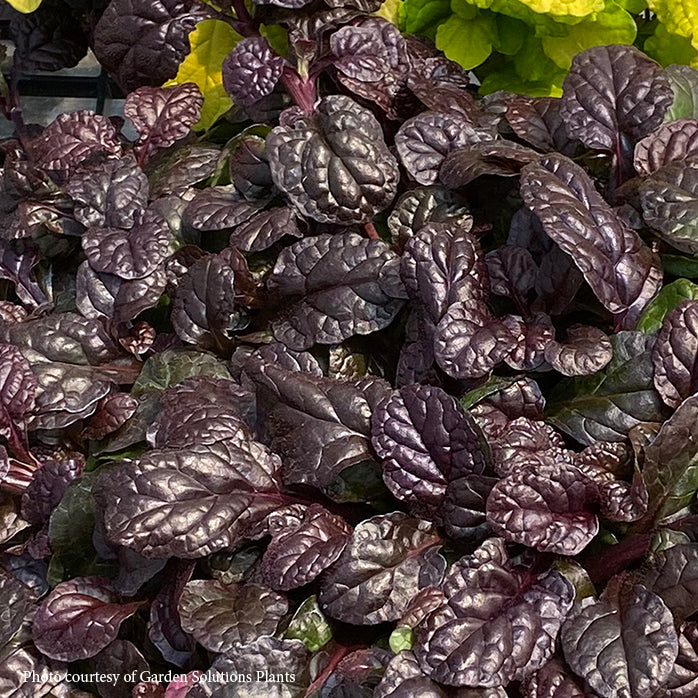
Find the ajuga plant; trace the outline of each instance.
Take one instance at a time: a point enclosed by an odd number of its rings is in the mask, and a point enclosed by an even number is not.
[[[62,115],[43,129],[17,122],[17,137],[2,142],[0,242],[0,541],[0,697],[212,698],[687,698],[698,693],[698,533],[694,501],[698,483],[698,284],[698,73],[688,67],[663,69],[630,46],[592,48],[574,59],[560,99],[498,94],[478,100],[464,69],[372,13],[376,3],[357,2],[246,8],[209,18],[244,36],[220,64],[223,86],[237,107],[204,132],[191,132],[206,104],[195,84],[152,87],[124,56],[110,68],[128,90],[123,120],[83,111]],[[142,5],[114,0],[96,27],[102,49],[122,47],[105,18]],[[288,30],[289,50],[279,54],[263,20],[271,14]],[[180,35],[156,12],[152,36]]]

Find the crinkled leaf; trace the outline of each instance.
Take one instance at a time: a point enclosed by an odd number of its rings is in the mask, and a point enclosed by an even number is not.
[[[120,157],[122,150],[118,135],[112,123],[107,117],[87,111],[78,111],[71,113],[61,114],[45,128],[40,137],[33,145],[40,165],[47,169],[59,172],[66,175],[73,173],[88,157],[96,153],[103,153],[108,157]]]
[[[395,496],[431,513],[439,510],[449,482],[471,474],[482,474],[486,468],[489,457],[483,438],[473,420],[461,409],[456,400],[437,387],[415,385],[403,388],[379,403],[372,416],[372,442],[377,454],[383,461],[383,479]]]
[[[367,239],[353,233],[327,234],[305,239],[295,243],[281,253],[267,282],[269,290],[283,297],[298,298],[273,326],[275,337],[295,350],[303,350],[315,343],[329,344],[338,343],[356,334],[367,334],[388,326],[403,304],[404,293],[398,274],[398,258],[384,242]]]
[[[327,644],[332,638],[332,630],[317,602],[317,597],[313,595],[307,598],[298,608],[283,634],[284,639],[301,640],[310,652],[316,652]]]
[[[545,351],[554,339],[555,329],[549,316],[543,313],[538,313],[526,323],[521,316],[513,315],[505,316],[502,320],[503,324],[507,327],[515,338],[516,345],[509,355],[505,358],[505,362],[513,369],[523,371],[534,370],[545,364]]]
[[[231,184],[227,186],[210,187],[198,192],[185,210],[185,219],[188,225],[199,231],[213,231],[229,229],[246,222],[259,212],[259,206],[244,199]]]
[[[322,487],[328,487],[340,472],[346,468],[374,459],[370,444],[371,414],[379,401],[389,393],[389,385],[384,381],[375,377],[351,381],[342,381],[318,377],[288,369],[257,359],[251,359],[245,367],[245,373],[253,381],[257,394],[259,429],[265,442],[273,449],[284,453],[283,480],[288,483],[304,483]]]
[[[6,645],[20,628],[25,618],[29,614],[31,603],[33,599],[33,594],[29,587],[0,567],[0,599],[2,603],[2,610],[0,617],[2,624],[0,631],[0,649]]]
[[[132,91],[144,85],[160,85],[176,74],[178,65],[189,51],[188,35],[199,21],[205,19],[208,13],[204,5],[192,0],[115,0],[108,6],[94,30],[94,52],[101,64],[112,73],[125,91]]]
[[[524,698],[593,698],[583,688],[576,678],[561,660],[554,657],[523,683],[522,692]]]
[[[669,82],[672,92],[673,100],[665,115],[665,121],[672,121],[687,118],[693,119],[698,118],[698,100],[696,100],[696,88],[698,84],[698,74],[696,70],[686,65],[670,65],[665,69],[664,73]]]
[[[198,344],[205,348],[215,347],[218,339],[226,337],[228,333],[237,329],[239,323],[236,305],[235,272],[221,255],[208,255],[192,265],[181,280],[175,294],[171,318],[174,329],[181,339],[192,344]]]
[[[236,645],[246,645],[262,637],[273,635],[281,618],[289,608],[285,598],[258,584],[227,585],[215,580],[195,580],[187,583],[179,600],[178,609],[183,629],[190,634],[207,649],[213,652],[225,654]]]
[[[673,163],[661,168],[640,183],[639,190],[644,220],[652,228],[657,231],[658,235],[675,248],[695,255],[698,251],[698,178],[698,163],[690,160]]]
[[[150,181],[152,198],[163,197],[170,195],[182,196],[188,189],[205,180],[215,173],[220,155],[219,148],[206,144],[192,143],[186,143],[176,144],[168,149],[160,152],[150,159],[146,168]]]
[[[488,253],[485,257],[492,293],[522,301],[535,284],[538,268],[530,252],[524,248],[512,245],[506,245]]]
[[[691,119],[684,119],[664,124],[654,132],[637,143],[635,148],[634,165],[636,170],[641,176],[650,174],[669,164],[698,156],[698,121]]]
[[[459,229],[468,230],[472,224],[472,220],[464,201],[458,194],[437,185],[428,187],[418,187],[407,192],[398,199],[388,218],[388,225],[393,241],[401,245],[425,226],[430,223],[442,223],[451,224]]]
[[[609,151],[618,155],[632,148],[638,140],[655,130],[662,122],[672,99],[672,92],[668,81],[657,64],[644,56],[634,47],[613,45],[593,47],[575,57],[563,87],[560,115],[569,136],[580,141],[591,148]]]
[[[104,509],[104,519],[107,536],[114,542],[137,551],[147,557],[201,557],[230,546],[240,537],[246,526],[252,524],[278,505],[272,497],[264,496],[277,490],[272,474],[278,467],[278,459],[258,443],[241,440],[221,442],[211,446],[191,446],[185,450],[150,451],[139,460],[120,466],[106,474],[98,483],[96,495]]]
[[[442,585],[445,596],[443,604],[429,614],[419,628],[414,652],[423,672],[438,682],[454,686],[497,687],[522,678],[540,668],[552,655],[559,630],[572,604],[574,594],[572,585],[558,572],[550,570],[536,575],[525,569],[513,567],[501,539],[493,538],[486,541],[470,556],[463,558],[450,567]]]
[[[287,235],[297,238],[302,237],[302,233],[299,228],[297,217],[290,207],[283,206],[274,208],[255,214],[245,222],[235,228],[231,234],[229,241],[230,246],[245,252],[257,252],[266,249]]]
[[[517,176],[524,166],[539,159],[540,155],[531,149],[511,141],[499,140],[472,143],[460,148],[452,150],[445,158],[439,170],[439,179],[441,183],[450,188],[455,189],[465,186],[477,178],[484,175],[507,176]]]
[[[154,222],[141,224],[128,231],[112,228],[90,228],[82,238],[83,249],[92,268],[98,272],[112,274],[127,280],[143,278],[153,273],[158,266],[173,250],[174,245],[171,233],[164,225]]]
[[[698,546],[693,543],[678,543],[671,547],[662,549],[652,556],[650,569],[643,577],[643,582],[649,590],[661,597],[664,602],[670,610],[676,622],[682,622],[698,610]]]
[[[487,270],[479,243],[475,237],[464,228],[452,224],[430,223],[423,227],[407,241],[401,263],[400,271],[408,296],[422,305],[434,324],[438,323],[449,309],[460,301],[485,301],[487,292]]]
[[[659,520],[678,511],[691,502],[698,488],[698,447],[695,432],[697,424],[698,396],[694,395],[683,401],[671,417],[663,424],[655,438],[645,449],[645,464],[643,472],[649,496],[648,518],[653,517]]]
[[[110,160],[80,168],[69,180],[67,191],[75,203],[75,216],[85,227],[108,227],[130,229],[134,224],[138,216],[146,207],[148,200],[148,179],[130,154],[118,160]]]
[[[698,371],[696,367],[698,360],[698,301],[687,300],[680,303],[666,315],[652,350],[652,360],[654,367],[654,385],[666,404],[673,408],[677,408],[684,398],[694,394],[698,388]]]
[[[525,417],[520,417],[508,422],[504,428],[490,441],[495,469],[500,476],[505,477],[528,467],[537,469],[552,465],[556,462],[566,460],[563,440],[553,428],[541,421],[534,421]]]
[[[637,234],[623,223],[599,194],[587,174],[573,162],[561,156],[552,155],[524,168],[521,182],[521,194],[526,204],[540,219],[547,234],[572,258],[603,305],[611,312],[620,316],[620,321],[626,326],[632,326],[646,305],[658,291],[663,274],[656,257]]]
[[[3,654],[0,666],[0,690],[2,694],[11,698],[38,698],[50,695],[59,698],[67,698],[70,694],[70,685],[62,678],[66,671],[66,665],[52,660],[44,656],[31,645],[26,645],[21,647],[16,647]],[[33,672],[40,678],[35,682],[26,681],[25,672]]]
[[[106,579],[99,577],[83,577],[60,583],[41,603],[33,620],[33,640],[38,649],[46,656],[61,661],[74,661],[94,656],[114,640],[123,621],[135,613],[142,602],[120,604],[116,595],[109,587]]]
[[[536,469],[526,468],[508,475],[494,486],[487,500],[487,519],[495,533],[510,541],[537,548],[542,551],[565,555],[576,555],[586,547],[599,530],[599,523],[592,506],[596,492],[594,485],[574,466],[560,463],[553,467]]]
[[[575,144],[568,138],[565,128],[565,122],[560,118],[561,99],[549,97],[534,98],[518,95],[509,101],[507,105],[506,118],[517,136],[534,147],[545,152],[556,151],[569,156],[573,154]]]
[[[271,514],[267,520],[272,539],[262,559],[262,574],[266,583],[274,589],[287,590],[305,585],[315,578],[338,558],[349,539],[351,528],[343,519],[330,513],[317,504],[312,504],[301,516],[292,518],[290,522]]]
[[[159,149],[167,148],[188,135],[193,125],[200,120],[203,98],[197,86],[191,82],[171,87],[142,87],[132,92],[127,96],[124,106],[124,115],[132,122],[139,134],[134,150],[142,162],[146,160]]]
[[[597,441],[623,441],[631,428],[643,422],[661,422],[665,418],[662,402],[652,383],[653,368],[650,354],[655,338],[640,332],[621,332],[612,336],[613,358],[606,368],[591,376],[571,379],[560,384],[550,397],[546,418],[557,427],[570,434],[580,442],[587,445]]]
[[[603,369],[611,360],[613,353],[612,344],[604,332],[595,327],[583,325],[575,325],[567,329],[567,339],[563,342],[553,341],[547,344],[545,351],[545,359],[555,370],[567,376],[584,375],[592,374]]]
[[[239,41],[223,62],[222,68],[223,84],[226,91],[235,103],[244,108],[255,103],[272,92],[281,78],[286,60],[276,54],[264,37],[258,36],[245,38]]]
[[[270,637],[265,637],[245,646],[236,646],[225,655],[218,657],[211,666],[212,678],[203,678],[199,684],[189,691],[190,698],[301,698],[309,681],[307,666],[309,654],[303,643],[298,640],[289,640]],[[250,676],[250,681],[229,683],[215,681],[217,671],[221,675]],[[287,674],[294,677],[293,681],[279,683],[263,680],[267,674],[277,676]]]
[[[455,378],[478,378],[487,375],[495,365],[507,357],[516,346],[516,338],[504,323],[489,313],[486,306],[479,301],[467,301],[450,306],[439,323],[434,338],[434,350],[436,362],[447,374]]]
[[[324,98],[317,107],[313,121],[300,118],[293,127],[278,126],[268,135],[267,150],[273,178],[276,185],[303,214],[321,222],[334,222],[346,224],[366,222],[391,203],[396,193],[399,175],[397,163],[385,145],[380,125],[371,112],[344,95],[334,95]]]
[[[84,467],[84,460],[80,458],[68,458],[45,461],[39,469],[35,472],[31,481],[22,496],[22,516],[32,524],[42,524],[48,520],[53,510],[62,499],[70,483],[80,476]]]
[[[397,513],[372,517],[358,525],[338,561],[322,578],[319,599],[322,609],[333,618],[358,625],[375,624],[400,618],[414,595],[423,587],[440,584],[446,563],[437,551],[441,541],[432,524]]]
[[[460,116],[434,112],[425,112],[403,122],[395,137],[395,144],[402,163],[412,177],[421,184],[428,185],[437,182],[441,165],[449,154],[461,148],[485,139],[491,139],[490,135],[478,131],[467,121]]]
[[[34,410],[36,394],[39,386],[30,364],[20,351],[15,346],[3,343],[0,347],[0,434],[9,440],[11,447],[21,446],[25,438],[25,417]]]
[[[562,627],[561,638],[566,660],[575,673],[582,677],[592,689],[605,698],[621,698],[625,696],[650,698],[668,678],[678,653],[678,641],[671,613],[659,597],[641,585],[634,585],[621,592],[618,584],[611,584],[597,601],[576,609]]]

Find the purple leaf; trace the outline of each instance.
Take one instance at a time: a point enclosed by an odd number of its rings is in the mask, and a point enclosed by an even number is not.
[[[694,543],[676,543],[678,544],[660,550],[651,557],[649,570],[643,577],[643,582],[649,590],[658,595],[670,610],[677,624],[682,622],[698,611],[698,546]]]
[[[90,228],[82,238],[83,249],[92,268],[98,272],[113,274],[123,279],[129,280],[143,278],[153,273],[160,263],[164,261],[173,250],[174,244],[170,231],[162,225],[154,223],[143,223],[128,231],[111,228]]]
[[[566,660],[575,673],[583,678],[591,688],[604,698],[619,698],[625,694],[640,698],[652,697],[669,677],[678,652],[678,641],[671,613],[659,597],[640,584],[622,588],[622,584],[613,579],[598,600],[576,609],[562,627],[561,638]]]
[[[138,216],[147,207],[149,186],[147,177],[138,166],[133,156],[129,154],[118,160],[108,160],[95,164],[81,167],[70,179],[67,186],[67,192],[75,203],[75,218],[86,227],[107,227],[128,229],[132,228]]]
[[[408,239],[417,233],[426,225],[432,223],[444,223],[450,225],[449,229],[469,231],[472,225],[472,218],[469,213],[464,200],[456,193],[439,186],[418,187],[407,192],[400,197],[395,204],[388,218],[388,226],[394,243],[404,245]]]
[[[259,430],[264,440],[270,447],[284,452],[283,482],[311,484],[318,487],[328,487],[341,471],[353,465],[374,459],[370,444],[371,414],[379,401],[389,393],[389,384],[378,378],[343,381],[318,377],[284,368],[253,357],[245,367],[245,373],[254,384],[257,394]]]
[[[69,485],[80,476],[83,470],[85,463],[82,457],[48,460],[34,473],[32,479],[22,496],[22,516],[32,524],[42,524],[48,521],[52,511],[62,499]]]
[[[375,624],[400,618],[414,595],[423,587],[440,584],[445,567],[445,561],[438,552],[441,541],[432,524],[411,518],[400,512],[396,512],[367,519],[358,525],[341,556],[322,578],[319,599],[320,605],[326,614],[341,621],[357,625]]]
[[[248,221],[259,212],[261,205],[245,200],[232,185],[224,186],[211,187],[198,191],[185,210],[185,219],[188,225],[198,231],[214,231],[230,229]]]
[[[488,253],[485,257],[492,293],[502,296],[510,297],[516,301],[522,302],[535,285],[538,268],[530,252],[524,248],[512,245],[506,245]]]
[[[268,525],[272,540],[264,554],[262,561],[262,572],[265,582],[274,589],[285,591],[302,586],[309,583],[338,558],[348,541],[352,531],[351,527],[340,517],[333,515],[317,504],[312,504],[302,515],[289,521],[272,513],[268,518]]]
[[[286,614],[288,607],[286,599],[273,591],[257,584],[227,585],[215,580],[195,580],[187,583],[179,600],[178,609],[183,629],[190,634],[209,651],[225,654],[237,645],[246,645],[260,638],[273,635],[282,617]]]
[[[138,400],[127,393],[113,393],[102,400],[96,412],[90,419],[83,433],[84,437],[90,439],[102,439],[108,434],[112,433],[124,424],[135,412],[138,405]]]
[[[408,296],[423,305],[434,325],[438,323],[449,309],[460,301],[484,301],[487,295],[488,281],[487,270],[479,243],[475,237],[465,229],[455,225],[431,223],[422,228],[407,241],[401,263],[400,271]]]
[[[188,135],[192,127],[200,118],[203,98],[197,86],[192,83],[184,83],[171,87],[142,87],[132,92],[127,96],[124,106],[124,115],[132,122],[139,134],[134,150],[141,162],[147,161],[157,150],[167,148]]]
[[[552,570],[538,574],[526,569],[513,566],[500,538],[486,540],[471,556],[462,558],[449,569],[442,585],[445,596],[444,604],[429,614],[419,627],[414,651],[422,671],[436,681],[453,686],[488,687],[504,686],[512,680],[520,680],[541,667],[552,656],[558,631],[572,605],[574,594],[572,585],[558,572]]]
[[[619,156],[623,150],[659,127],[672,100],[672,92],[668,81],[658,65],[630,46],[614,45],[594,47],[577,55],[564,82],[560,116],[570,137],[581,141],[589,148],[609,151]]]
[[[128,547],[148,557],[167,557],[198,558],[230,546],[240,539],[246,527],[261,519],[279,504],[272,495],[278,490],[272,474],[279,468],[278,458],[256,442],[240,439],[219,442],[211,446],[191,446],[184,450],[156,450],[148,452],[141,459],[121,466],[104,474],[96,484],[95,495],[103,508],[106,532],[112,542]],[[162,526],[163,517],[167,517],[168,525]]]
[[[698,156],[698,121],[691,119],[682,119],[663,124],[655,131],[638,142],[635,148],[634,165],[638,174],[642,176],[649,175],[667,165]]]
[[[594,698],[590,694],[584,691],[581,685],[562,661],[554,657],[539,670],[525,681],[522,687],[523,698]]]
[[[575,466],[559,463],[554,466],[545,468],[523,468],[505,477],[494,486],[487,500],[487,519],[495,533],[510,541],[561,555],[576,555],[586,547],[599,530],[599,523],[592,506],[596,495],[596,487]]]
[[[194,0],[112,0],[94,29],[94,53],[105,69],[113,74],[124,91],[129,92],[145,85],[160,85],[175,75],[179,65],[190,49],[188,36],[198,22],[210,16],[208,9]]]
[[[449,375],[455,378],[478,378],[486,375],[512,352],[516,345],[516,338],[504,323],[490,314],[485,305],[478,301],[468,301],[451,306],[440,321],[434,337],[434,351],[437,364]]]
[[[574,142],[570,141],[565,130],[565,121],[560,117],[561,102],[559,98],[544,97],[540,98],[533,98],[522,95],[516,95],[507,103],[506,118],[509,124],[517,136],[534,147],[544,152],[556,151],[568,156],[574,155],[575,146]]]
[[[487,175],[504,176],[508,177],[518,175],[522,168],[529,163],[536,162],[541,156],[536,152],[517,143],[503,140],[496,141],[488,140],[480,142],[470,143],[462,147],[449,151],[439,169],[439,181],[449,188],[454,189],[465,186],[480,176]]]
[[[70,685],[63,679],[67,668],[65,664],[46,658],[30,644],[19,647],[10,647],[3,654],[3,659],[0,665],[0,692],[4,695],[13,698],[33,698],[40,696],[52,695],[58,698],[68,698],[71,691]],[[25,679],[25,671],[33,672],[40,678],[35,682],[30,682]]]
[[[698,372],[696,368],[698,361],[698,302],[688,300],[680,303],[666,315],[652,351],[652,360],[654,367],[654,385],[665,403],[673,408],[677,408],[684,398],[694,394],[698,388]]]
[[[487,466],[489,455],[482,436],[472,419],[460,407],[455,399],[437,387],[413,385],[396,391],[377,405],[372,418],[372,443],[377,454],[383,461],[383,477],[386,484],[397,498],[409,502],[433,516],[439,509],[450,481],[472,474],[482,474]]]
[[[657,292],[661,283],[662,273],[655,255],[644,243],[634,230],[629,229],[597,192],[591,180],[583,170],[571,161],[561,156],[552,155],[524,168],[521,180],[521,194],[526,204],[540,219],[546,232],[564,251],[570,255],[600,301],[625,326],[632,326],[646,305]]]
[[[549,316],[539,312],[526,323],[520,316],[511,315],[503,317],[502,322],[516,339],[517,343],[512,352],[505,358],[505,362],[515,370],[524,371],[535,370],[545,363],[545,353],[548,347],[554,340],[555,329]]]
[[[488,134],[478,131],[460,116],[434,112],[425,112],[403,122],[395,137],[395,144],[402,163],[412,177],[421,184],[428,185],[437,182],[441,165],[449,154],[465,146],[493,138]]]
[[[337,234],[326,234],[301,240],[281,253],[267,282],[270,291],[283,297],[298,297],[297,302],[290,306],[273,325],[275,337],[291,348],[297,350],[307,349],[316,343],[327,344],[338,343],[356,334],[367,334],[386,327],[393,319],[404,302],[404,293],[398,273],[398,258],[384,242],[365,239],[353,233]]]
[[[120,604],[116,595],[109,587],[106,579],[98,577],[82,577],[58,584],[40,605],[33,620],[33,640],[38,649],[46,656],[61,661],[74,661],[94,656],[116,638],[121,623],[137,611],[142,602]]]
[[[605,333],[597,328],[585,325],[575,325],[567,329],[567,338],[564,342],[550,341],[545,348],[545,360],[556,370],[562,374],[568,376],[593,374],[602,369],[609,363],[613,355],[613,349],[611,343]]]
[[[366,222],[391,203],[396,194],[399,175],[397,163],[385,144],[381,127],[371,112],[344,95],[334,95],[322,99],[316,109],[313,120],[301,118],[292,126],[278,126],[268,135],[267,150],[273,178],[276,185],[303,214],[320,222],[333,222],[345,224]]]
[[[16,347],[9,344],[0,344],[0,435],[4,436],[13,450],[19,449],[18,455],[23,455],[26,451],[26,427],[25,418],[34,410],[37,391],[39,387],[37,378],[31,369],[31,365]]]
[[[244,223],[237,226],[230,235],[229,245],[245,252],[258,252],[268,248],[287,235],[297,238],[304,236],[299,228],[297,217],[290,207],[283,206],[274,208],[255,214]]]
[[[96,153],[103,153],[108,157],[121,157],[122,150],[118,135],[111,121],[106,117],[87,111],[77,111],[72,113],[61,114],[45,128],[40,137],[34,144],[34,150],[40,165],[48,170],[56,171],[66,175],[72,174],[90,156]]]
[[[226,337],[242,325],[236,307],[235,271],[221,255],[208,255],[194,263],[183,276],[176,291],[172,310],[171,321],[176,333],[183,341],[207,348],[214,348],[221,339]]]
[[[244,38],[238,42],[223,62],[222,71],[223,86],[228,94],[236,104],[244,108],[252,105],[272,92],[281,78],[286,61],[280,56],[276,54],[264,37],[257,36]]]

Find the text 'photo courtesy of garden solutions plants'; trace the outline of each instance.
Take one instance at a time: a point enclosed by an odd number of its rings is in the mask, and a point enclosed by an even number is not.
[[[322,0],[0,0],[0,698],[698,698],[698,0]]]

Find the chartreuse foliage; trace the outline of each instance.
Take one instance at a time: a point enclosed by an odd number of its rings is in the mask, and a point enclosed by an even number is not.
[[[403,0],[399,15],[401,28],[408,33],[427,35],[447,57],[476,72],[482,83],[481,92],[487,94],[501,89],[537,96],[560,96],[564,78],[574,55],[593,46],[615,44],[635,44],[664,65],[675,64],[698,65],[698,5],[692,0],[649,0],[650,16],[645,0],[494,0]]]
[[[27,14],[33,12],[38,9],[42,2],[42,0],[7,0],[10,5],[15,9],[20,12]]]

